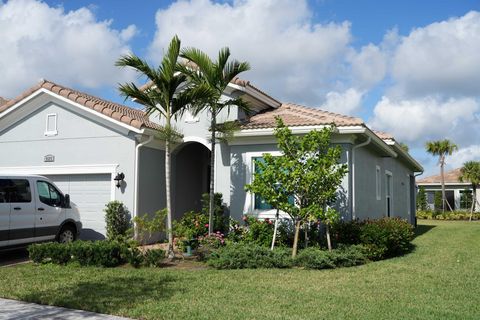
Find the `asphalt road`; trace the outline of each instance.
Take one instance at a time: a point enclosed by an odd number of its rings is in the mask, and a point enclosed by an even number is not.
[[[26,249],[26,248],[22,249],[18,249],[5,251],[0,251],[0,267],[5,266],[12,265],[20,263],[24,263],[29,261],[28,257],[28,253]]]

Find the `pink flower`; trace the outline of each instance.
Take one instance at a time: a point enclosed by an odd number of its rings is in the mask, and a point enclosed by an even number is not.
[[[243,221],[247,221],[247,217],[245,214],[242,218]]]
[[[205,224],[205,228],[206,226],[208,229],[209,225],[210,224]]]

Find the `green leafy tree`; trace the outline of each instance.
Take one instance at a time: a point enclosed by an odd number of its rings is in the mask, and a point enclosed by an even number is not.
[[[442,191],[442,212],[445,212],[445,205],[446,203],[449,207],[452,212],[452,209],[446,198],[445,193],[444,169],[446,157],[448,155],[452,155],[457,149],[458,151],[458,146],[449,140],[445,138],[444,140],[432,141],[426,142],[426,151],[431,154],[439,157],[438,163],[440,167],[440,171]]]
[[[236,60],[229,61],[230,55],[230,50],[226,47],[219,51],[217,61],[213,61],[209,56],[200,50],[195,48],[187,48],[183,50],[181,56],[189,62],[183,65],[182,72],[188,76],[192,84],[205,88],[208,93],[204,103],[194,110],[194,114],[197,114],[203,110],[207,110],[210,116],[210,127],[211,135],[210,139],[211,147],[211,156],[209,212],[209,233],[213,232],[214,221],[215,199],[214,201],[215,187],[215,149],[217,138],[217,131],[222,131],[217,124],[217,118],[220,112],[235,106],[247,112],[249,111],[248,104],[239,97],[223,99],[222,95],[231,81],[241,73],[250,69],[248,62],[240,62]]]
[[[427,195],[424,186],[420,186],[419,189],[417,196],[416,203],[417,201],[417,210],[426,211],[429,209],[427,199]]]
[[[435,213],[437,213],[441,211],[442,207],[442,203],[443,203],[442,199],[442,195],[441,191],[435,191],[434,196],[434,207]]]
[[[172,215],[171,190],[170,192],[171,180],[171,144],[181,138],[181,134],[175,130],[172,124],[172,120],[179,116],[190,106],[194,106],[207,96],[209,91],[203,89],[202,86],[185,86],[187,79],[186,75],[180,72],[180,66],[179,59],[181,42],[176,35],[171,41],[167,51],[160,64],[157,68],[151,66],[144,60],[132,54],[123,56],[116,62],[116,66],[131,68],[141,75],[147,77],[152,84],[150,88],[146,90],[139,89],[134,83],[128,83],[119,85],[119,91],[126,99],[131,98],[144,105],[146,110],[147,114],[157,113],[164,121],[163,129],[160,136],[165,140],[165,168],[166,190],[167,222],[167,229],[169,245],[168,254],[171,258],[173,254]]]
[[[461,169],[460,181],[469,181],[472,186],[472,202],[470,211],[471,211],[470,217],[470,221],[472,220],[473,214],[475,210],[475,206],[477,202],[476,193],[477,186],[480,184],[480,161],[469,161],[465,163]]]
[[[289,128],[284,125],[281,119],[277,117],[277,126],[275,130],[275,135],[277,139],[278,147],[282,152],[282,156],[273,156],[267,153],[263,155],[263,161],[255,163],[260,168],[254,175],[253,183],[246,185],[246,190],[259,195],[274,208],[281,210],[289,215],[294,222],[295,228],[292,256],[296,256],[301,225],[307,222],[319,220],[323,221],[327,227],[327,240],[331,251],[329,228],[331,223],[338,219],[338,213],[333,209],[328,207],[336,201],[338,188],[347,171],[347,165],[338,163],[341,156],[341,146],[331,146],[331,135],[334,129],[330,126],[319,131],[313,130],[303,136],[294,136]]]

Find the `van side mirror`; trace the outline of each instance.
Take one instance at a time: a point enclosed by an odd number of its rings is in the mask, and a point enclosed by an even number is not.
[[[66,208],[70,208],[70,198],[69,194],[65,194],[64,199],[64,207]]]

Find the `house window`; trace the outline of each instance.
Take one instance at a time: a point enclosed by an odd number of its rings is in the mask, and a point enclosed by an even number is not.
[[[391,217],[393,209],[392,210],[393,204],[393,176],[391,172],[389,171],[385,171],[385,185],[386,205],[386,211],[387,217]]]
[[[376,198],[377,200],[381,200],[381,171],[380,166],[377,165],[376,168]]]
[[[253,197],[253,209],[256,210],[271,210],[274,208],[264,200],[260,195],[254,194]],[[253,169],[252,172],[257,173],[261,172],[260,171],[259,167],[255,164],[259,162],[264,162],[264,161],[263,157],[253,157],[252,160],[253,165]],[[289,199],[289,203],[293,204],[294,202],[294,197],[290,195]]]
[[[185,115],[185,122],[188,123],[194,123],[199,122],[199,118],[198,116],[194,116],[190,110],[186,110]]]
[[[472,205],[473,199],[473,194],[472,190],[460,190],[460,209],[470,209]]]
[[[48,114],[46,117],[46,123],[45,136],[53,136],[58,134],[57,129],[57,114]]]

